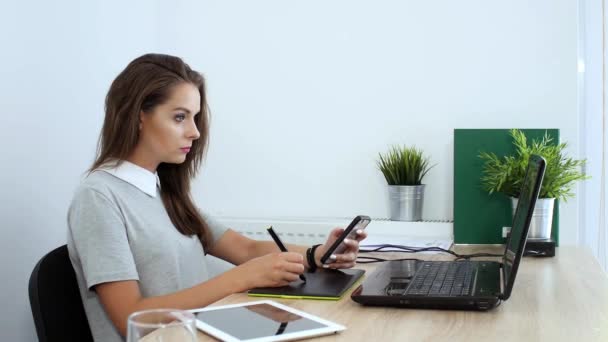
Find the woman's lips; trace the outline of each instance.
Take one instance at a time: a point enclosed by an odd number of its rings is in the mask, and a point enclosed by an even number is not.
[[[181,150],[181,151],[185,153],[188,153],[189,152],[191,148],[189,147],[184,147],[179,149]]]

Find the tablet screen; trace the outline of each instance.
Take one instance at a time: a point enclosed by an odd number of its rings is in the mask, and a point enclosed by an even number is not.
[[[202,311],[195,314],[197,318],[205,323],[239,339],[243,340],[297,332],[326,327],[326,325],[272,305],[265,303],[235,307],[218,310]]]

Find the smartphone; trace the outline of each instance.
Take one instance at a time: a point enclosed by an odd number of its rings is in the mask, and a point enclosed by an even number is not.
[[[347,246],[342,242],[346,238],[356,240],[357,230],[364,230],[371,220],[369,216],[361,215],[357,215],[352,221],[336,241],[332,245],[321,258],[320,260],[322,264],[331,263],[330,256],[333,254],[340,254],[345,250]]]

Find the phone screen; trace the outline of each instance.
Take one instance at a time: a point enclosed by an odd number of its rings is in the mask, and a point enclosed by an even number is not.
[[[346,246],[343,242],[344,238],[355,239],[357,235],[357,230],[361,230],[365,229],[371,220],[369,216],[361,215],[355,217],[343,233],[334,243],[320,259],[321,263],[325,264],[328,263],[332,263],[329,259],[332,254],[339,254],[343,252],[346,248]]]

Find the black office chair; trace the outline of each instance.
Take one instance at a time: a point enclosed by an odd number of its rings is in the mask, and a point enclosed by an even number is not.
[[[68,341],[93,341],[90,329],[80,295],[75,273],[70,261],[67,246],[63,245],[50,252],[39,261],[32,272],[29,282],[29,294],[31,307],[38,337],[40,342]]]

